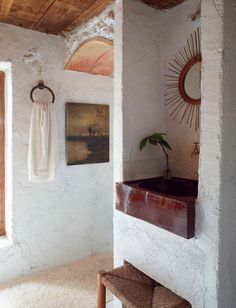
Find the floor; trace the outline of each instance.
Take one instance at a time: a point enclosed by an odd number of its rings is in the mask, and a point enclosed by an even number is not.
[[[59,267],[31,276],[26,277],[7,284],[0,287],[0,307],[3,308],[82,308],[92,308],[96,307],[96,293],[97,271],[102,269],[105,270],[109,270],[113,268],[113,259],[111,254],[104,254],[87,258],[65,266]],[[107,295],[107,308],[112,308],[112,295],[108,290]]]

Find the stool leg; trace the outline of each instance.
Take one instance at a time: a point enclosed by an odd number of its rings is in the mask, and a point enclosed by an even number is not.
[[[102,283],[102,276],[107,272],[103,271],[99,271],[97,275],[97,308],[105,308],[106,306],[106,289],[104,285]]]

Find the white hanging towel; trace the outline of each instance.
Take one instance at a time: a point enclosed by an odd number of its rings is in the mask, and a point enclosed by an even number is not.
[[[56,120],[55,107],[54,103],[44,103],[39,101],[33,103],[30,126],[29,142],[28,159],[28,163],[29,181],[49,181],[55,179],[55,173],[57,157],[57,129]]]

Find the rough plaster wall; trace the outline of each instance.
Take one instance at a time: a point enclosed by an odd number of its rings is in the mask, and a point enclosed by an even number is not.
[[[123,179],[123,126],[123,111],[122,113],[123,104],[122,91],[123,87],[122,83],[123,79],[123,0],[118,0],[114,8],[115,14],[115,29],[114,36],[115,34],[114,45],[115,56],[114,59],[114,121],[113,125],[114,147],[114,161],[116,166],[114,169],[114,181],[122,181]],[[116,193],[114,188],[114,199],[116,194]]]
[[[12,222],[8,220],[8,225],[12,226],[13,245],[1,248],[2,239],[0,239],[0,282],[7,281],[18,276],[28,274],[52,266],[68,262],[85,256],[112,249],[112,162],[104,164],[96,164],[67,167],[65,156],[65,102],[110,103],[112,115],[113,87],[113,80],[109,78],[93,76],[76,72],[67,72],[63,70],[65,54],[65,46],[62,38],[22,29],[0,23],[0,61],[11,61],[13,74],[13,204],[7,207],[12,208]],[[29,98],[29,93],[31,89],[39,79],[43,79],[56,93],[56,107],[58,123],[59,149],[59,159],[57,176],[55,181],[46,183],[33,183],[28,181],[27,166],[27,159],[29,124],[32,104]]]
[[[222,71],[222,20],[218,14],[212,1],[203,1],[202,12],[203,16],[202,29],[203,69],[202,74],[202,107],[201,142],[199,190],[199,194],[196,206],[197,211],[196,226],[196,235],[194,239],[188,240],[184,239],[152,225],[116,211],[114,217],[115,265],[121,265],[125,259],[156,280],[190,301],[194,308],[218,308],[217,299],[218,269],[218,251],[219,239],[218,222],[219,218],[220,158],[221,149],[219,137],[221,133],[221,109],[222,95],[221,91]],[[120,96],[116,96],[115,104],[120,107],[116,110],[122,111],[120,104],[123,109],[123,117],[120,129],[124,131],[122,138],[124,146],[118,148],[124,160],[123,165],[123,170],[119,173],[118,178],[122,177],[122,172],[130,174],[130,166],[134,165],[125,161],[128,154],[133,160],[140,155],[135,147],[127,147],[135,137],[135,133],[130,134],[129,129],[134,116],[132,108],[128,108],[132,103],[132,95],[136,89],[140,88],[139,97],[145,93],[151,93],[152,84],[145,83],[142,87],[137,87],[137,71],[136,62],[129,61],[129,67],[125,58],[129,56],[129,52],[133,52],[132,56],[136,58],[137,50],[130,48],[138,41],[143,43],[146,39],[145,35],[157,37],[149,48],[159,49],[163,42],[159,32],[159,27],[149,27],[152,22],[151,15],[156,14],[155,21],[161,25],[168,17],[153,12],[144,5],[137,6],[136,2],[130,0],[123,3],[123,14],[122,11],[122,1],[119,1],[120,8],[115,30],[121,26],[123,27],[124,41],[116,45],[116,53],[124,60],[120,75],[123,81]],[[140,108],[139,119],[137,129],[143,132],[145,128],[141,116],[146,107],[146,100],[142,100]],[[151,125],[150,130],[154,128],[151,121],[153,114],[149,113],[145,118],[145,125]],[[139,176],[144,177],[148,172],[142,163],[143,169],[139,169]],[[164,85],[160,77],[156,82],[163,91]],[[147,64],[143,63],[138,76]],[[127,76],[132,79],[131,84]],[[145,58],[139,61],[145,62]],[[134,174],[138,168],[134,168]]]
[[[66,63],[69,59],[82,43],[86,41],[95,37],[102,37],[108,40],[114,41],[114,6],[115,5],[111,4],[100,14],[87,22],[76,28],[72,30],[63,33],[63,37],[65,38],[66,48]]]
[[[223,72],[223,104],[222,109],[223,113],[222,126],[222,148],[221,199],[220,214],[221,212],[220,225],[220,265],[219,288],[219,307],[224,307],[231,308],[235,307],[236,297],[235,289],[236,283],[236,271],[235,267],[236,253],[236,166],[236,106],[235,102],[236,92],[236,70],[235,72],[236,57],[236,2],[227,0],[224,3],[224,49]],[[221,8],[220,14],[223,18]]]
[[[160,19],[161,13],[138,2],[124,1],[123,50],[123,90],[122,94],[123,104],[123,126],[124,136],[123,143],[124,179],[131,179],[154,176],[158,174],[162,174],[163,163],[161,149],[149,145],[140,153],[139,146],[141,139],[157,131],[161,132],[165,132],[165,115],[163,77],[164,73],[164,64],[162,61],[163,54],[162,44],[164,44],[162,36],[162,26]]]
[[[123,33],[124,35],[123,26],[123,0],[117,0],[114,8],[115,16],[115,29],[114,50],[115,54],[114,61],[114,121],[113,125],[114,147],[114,162],[113,185],[113,201],[115,201],[116,196],[115,183],[122,181],[124,177],[123,170],[123,114],[122,110],[123,108],[122,91],[123,87],[122,83],[123,79]],[[113,248],[114,254],[114,265],[122,265],[122,263],[119,251],[119,243],[120,239],[113,230],[114,244]],[[115,297],[113,306],[118,308],[122,308],[121,304]],[[116,224],[116,218],[113,214],[113,228]],[[115,206],[115,202],[113,203]]]
[[[205,239],[209,249],[208,256],[208,261],[206,264],[206,274],[207,290],[206,295],[208,300],[212,299],[215,307],[219,307],[217,298],[218,274],[218,266],[219,258],[218,254],[219,244],[219,222],[220,208],[221,168],[222,146],[221,142],[222,126],[222,73],[223,47],[223,17],[219,14],[224,0],[214,1],[202,1],[201,28],[201,33],[202,55],[203,59],[202,68],[202,94],[201,117],[201,125],[200,136],[201,144],[199,176],[200,198],[199,196],[200,205],[198,212],[197,223],[199,231],[199,235],[203,240]],[[209,287],[215,291],[211,294]],[[214,280],[209,279],[213,275]],[[212,262],[212,267],[209,262]]]
[[[179,118],[174,120],[173,121],[169,115],[171,113],[167,110],[166,114],[167,120],[167,138],[173,150],[170,153],[170,168],[175,176],[196,179],[198,178],[198,162],[199,156],[190,156],[194,148],[193,142],[199,142],[199,131],[195,132],[194,128],[190,128],[184,121],[179,126]],[[196,21],[190,21],[189,16],[197,11],[197,0],[189,0],[167,12],[165,15],[165,34],[164,34],[166,42],[166,67],[169,62],[173,62],[173,58],[176,53],[186,45],[187,39],[200,25],[200,20],[196,18]]]

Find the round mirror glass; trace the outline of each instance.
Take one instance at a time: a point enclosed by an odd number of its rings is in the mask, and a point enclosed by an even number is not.
[[[186,94],[191,98],[194,99],[200,99],[201,97],[201,62],[197,62],[190,68],[186,75],[185,80],[184,86]]]

